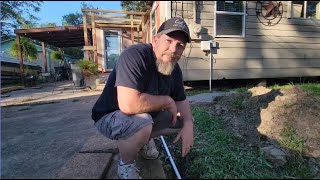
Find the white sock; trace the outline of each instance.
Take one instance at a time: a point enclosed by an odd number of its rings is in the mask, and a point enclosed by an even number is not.
[[[119,162],[120,166],[124,165],[126,164],[122,161],[121,157]]]

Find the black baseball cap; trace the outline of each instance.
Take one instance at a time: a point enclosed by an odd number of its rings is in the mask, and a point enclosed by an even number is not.
[[[157,32],[157,34],[166,34],[170,33],[174,31],[181,31],[186,34],[187,38],[188,38],[187,42],[191,42],[190,32],[188,27],[186,23],[182,18],[178,17],[173,17],[175,18],[171,18],[162,23],[162,24],[159,28]]]

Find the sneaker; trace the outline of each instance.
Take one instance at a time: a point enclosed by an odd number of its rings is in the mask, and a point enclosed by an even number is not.
[[[136,166],[136,162],[133,162],[135,163],[124,165],[122,165],[118,164],[118,169],[117,174],[118,172],[118,178],[121,179],[141,179],[140,175],[139,177],[139,172],[140,172]]]
[[[154,140],[151,138],[148,143],[141,148],[140,153],[141,154],[143,158],[148,159],[157,159],[159,155],[159,152],[156,147]]]

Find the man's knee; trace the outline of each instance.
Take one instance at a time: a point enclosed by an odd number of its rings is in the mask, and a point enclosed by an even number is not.
[[[141,137],[142,138],[149,138],[151,136],[152,128],[153,127],[152,124],[148,125],[143,127],[134,134],[130,136],[132,136],[136,135]]]
[[[137,133],[140,132],[141,135],[150,136],[152,129],[152,122],[153,124],[152,118],[149,113],[144,113],[131,116],[126,115],[120,111],[115,111],[105,116],[97,122],[96,121],[96,125],[102,134],[103,134],[110,139],[114,140],[123,139],[127,139],[127,138],[132,136]]]

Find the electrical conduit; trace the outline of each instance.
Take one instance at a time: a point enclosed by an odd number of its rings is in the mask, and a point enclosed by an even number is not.
[[[162,135],[160,137],[163,145],[169,158],[171,164],[178,179],[182,179],[178,170],[173,159],[169,150],[164,139]]]

